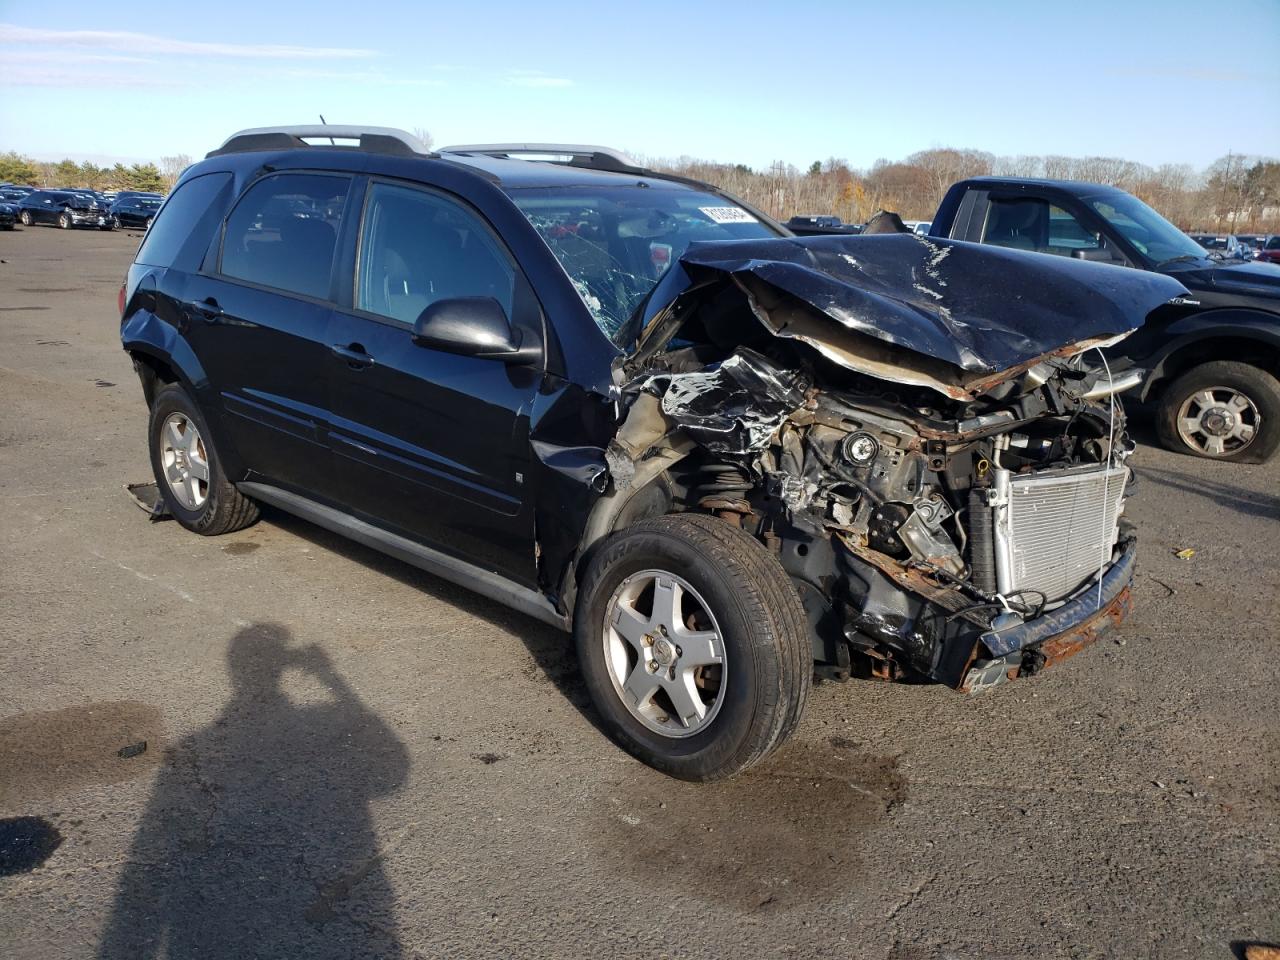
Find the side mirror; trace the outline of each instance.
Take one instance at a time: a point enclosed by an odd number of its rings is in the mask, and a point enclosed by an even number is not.
[[[417,345],[459,355],[501,360],[511,364],[533,364],[541,357],[541,349],[535,338],[526,332],[513,331],[504,309],[498,301],[490,297],[460,297],[438,300],[426,307],[414,323],[413,340]]]

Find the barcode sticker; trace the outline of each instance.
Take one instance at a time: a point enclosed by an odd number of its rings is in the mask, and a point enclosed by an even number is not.
[[[757,218],[744,209],[737,207],[727,206],[729,207],[700,207],[699,210],[714,222],[718,224],[737,223],[754,223],[758,222]]]

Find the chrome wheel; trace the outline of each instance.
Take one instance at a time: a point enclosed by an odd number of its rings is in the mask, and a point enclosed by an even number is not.
[[[32,219],[28,211],[23,210],[20,215],[20,221],[25,226],[30,226],[32,222]]]
[[[668,737],[686,737],[698,733],[714,720],[724,701],[727,675],[723,637],[713,614],[699,593],[683,579],[666,571],[649,569],[628,576],[613,593],[606,608],[603,635],[605,661],[616,693],[629,712],[647,728]]]
[[[180,505],[190,511],[198,511],[208,499],[210,475],[206,446],[194,422],[183,413],[175,412],[166,418],[161,428],[160,445],[161,464],[170,492]]]
[[[1251,444],[1258,433],[1261,417],[1256,404],[1247,396],[1235,388],[1220,386],[1199,389],[1184,400],[1177,413],[1176,424],[1180,439],[1188,446],[1207,456],[1222,457],[1238,453]]]
[[[69,215],[64,212],[59,218],[58,223],[61,229],[69,229],[71,225],[71,221]]]

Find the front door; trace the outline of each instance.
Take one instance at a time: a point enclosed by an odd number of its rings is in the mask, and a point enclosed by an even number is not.
[[[525,584],[535,582],[532,498],[527,494],[530,407],[541,381],[541,365],[519,366],[425,348],[412,340],[413,323],[429,303],[452,297],[493,297],[516,323],[541,326],[537,303],[515,262],[478,214],[454,197],[417,187],[376,181],[368,186],[359,240],[352,308],[335,310],[332,343],[343,354],[333,362],[331,442],[344,475],[344,502],[371,521]]]

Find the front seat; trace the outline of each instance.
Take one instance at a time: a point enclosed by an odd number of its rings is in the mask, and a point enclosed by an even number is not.
[[[1044,249],[1039,237],[1042,233],[1041,222],[1047,214],[1047,207],[1041,200],[1015,200],[1011,201],[992,201],[982,242],[1009,248],[1035,251]]]

